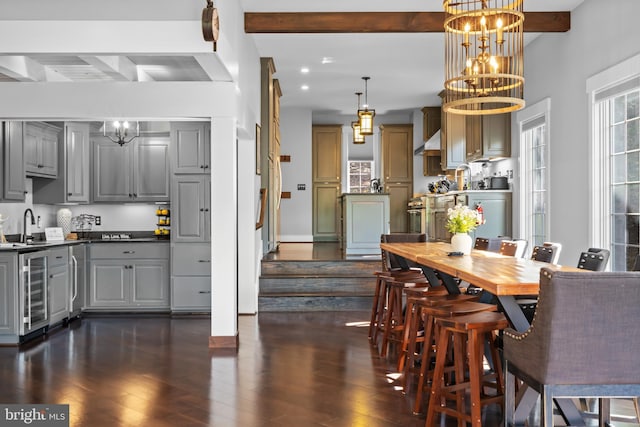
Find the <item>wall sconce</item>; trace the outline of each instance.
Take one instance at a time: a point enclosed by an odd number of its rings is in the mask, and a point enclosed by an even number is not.
[[[106,127],[106,122],[103,122],[103,136],[107,137],[113,142],[118,144],[122,146],[132,141],[140,135],[139,130],[139,122],[136,122],[136,134],[127,139],[130,125],[128,121],[120,122],[115,120],[113,123],[115,137],[107,134]]]

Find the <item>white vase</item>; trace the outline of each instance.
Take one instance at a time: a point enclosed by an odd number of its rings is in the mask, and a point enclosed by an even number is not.
[[[66,208],[62,208],[57,211],[57,226],[62,228],[63,232],[63,236],[66,237],[70,233],[71,229],[71,225],[72,213],[70,209]]]
[[[472,239],[470,235],[466,233],[456,233],[452,236],[451,241],[452,251],[457,252],[461,252],[465,255],[469,255],[472,248]]]

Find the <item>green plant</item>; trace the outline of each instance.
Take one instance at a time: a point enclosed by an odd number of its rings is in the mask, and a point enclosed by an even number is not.
[[[446,225],[447,230],[451,233],[467,233],[473,230],[477,227],[477,212],[464,205],[457,205],[453,208],[448,208],[448,219]]]

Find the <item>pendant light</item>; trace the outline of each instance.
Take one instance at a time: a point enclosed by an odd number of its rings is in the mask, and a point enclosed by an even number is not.
[[[358,114],[360,126],[360,133],[363,135],[372,135],[373,133],[375,110],[368,110],[368,92],[367,83],[370,77],[362,77],[365,83],[365,104],[363,105],[364,109],[358,109]]]
[[[523,51],[523,4],[524,0],[444,0],[443,4],[446,15],[444,27],[445,31],[445,85],[443,111],[463,115],[481,115],[505,113],[518,110],[524,107],[525,103],[523,95],[524,78]]]
[[[359,120],[357,120],[350,123],[353,131],[353,143],[356,144],[364,144],[365,142],[365,137],[361,132],[360,124]],[[360,97],[362,94],[362,92],[357,92],[355,93],[358,97],[358,103],[357,107],[359,112],[360,106]]]

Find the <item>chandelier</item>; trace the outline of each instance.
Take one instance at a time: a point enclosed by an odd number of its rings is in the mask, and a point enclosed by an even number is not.
[[[362,77],[365,83],[365,98],[364,109],[358,109],[358,114],[360,126],[360,133],[363,135],[372,135],[373,133],[375,110],[368,110],[368,98],[367,83],[370,77]]]
[[[444,27],[445,31],[445,85],[443,111],[451,113],[469,115],[482,115],[504,113],[518,110],[524,107],[523,90],[524,83],[523,70],[523,28],[524,14],[522,10],[524,0],[444,0],[443,4],[446,15]]]
[[[114,133],[115,137],[107,134],[106,127],[106,122],[103,122],[103,136],[107,137],[113,142],[118,144],[121,146],[130,142],[136,138],[140,136],[139,129],[139,122],[136,122],[136,134],[128,138],[128,133],[130,125],[128,121],[119,122],[118,120],[113,122]]]
[[[357,120],[350,123],[353,131],[353,143],[356,144],[364,144],[365,142],[365,137],[361,132],[360,122],[361,121]],[[362,92],[357,92],[355,93],[358,97],[358,103],[357,107],[359,112],[360,106],[360,97],[362,94]]]

